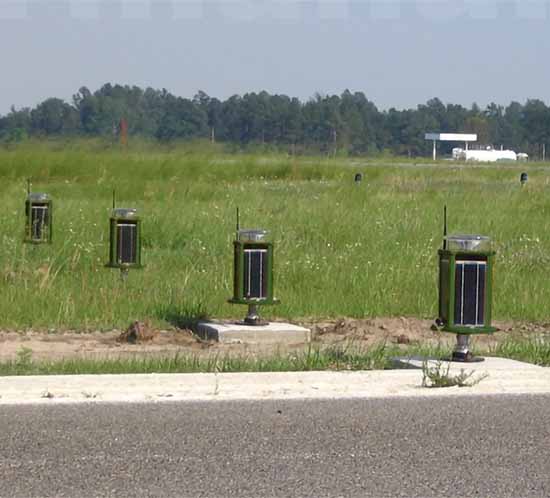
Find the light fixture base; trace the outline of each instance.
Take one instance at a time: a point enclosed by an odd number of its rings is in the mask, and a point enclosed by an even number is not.
[[[483,362],[485,358],[473,356],[470,350],[470,335],[462,334],[457,334],[457,343],[454,349],[451,357],[449,361],[453,362],[472,363]]]
[[[247,315],[244,319],[243,323],[247,325],[256,326],[264,326],[268,325],[268,321],[262,320],[259,314],[258,308],[256,304],[248,304],[248,311]]]

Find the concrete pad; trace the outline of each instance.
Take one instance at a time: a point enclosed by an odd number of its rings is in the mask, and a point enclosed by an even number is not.
[[[220,322],[208,321],[198,323],[196,330],[197,335],[207,340],[212,340],[223,343],[239,343],[254,344],[258,343],[267,344],[288,344],[309,342],[311,339],[311,330],[289,323],[273,322],[263,326],[252,326],[234,322]]]
[[[544,367],[509,359],[497,357],[485,357],[484,361],[468,363],[443,361],[432,358],[428,358],[416,356],[414,357],[398,357],[393,359],[394,368],[409,369],[422,369],[424,361],[427,361],[430,368],[434,367],[441,363],[442,368],[446,369],[450,366],[449,373],[458,373],[462,370],[482,373],[489,372],[526,371],[541,371]]]

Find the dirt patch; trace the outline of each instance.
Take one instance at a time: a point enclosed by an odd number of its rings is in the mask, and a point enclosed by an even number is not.
[[[98,332],[80,333],[75,331],[55,332],[28,331],[24,332],[0,332],[0,362],[16,358],[17,352],[25,348],[32,350],[32,359],[41,359],[56,360],[64,358],[115,358],[129,356],[166,355],[173,354],[177,351],[184,351],[188,352],[199,351],[208,346],[197,340],[190,331],[157,330],[150,340],[134,344],[120,340],[121,335],[126,333],[119,330],[114,330],[109,332]]]
[[[289,353],[304,349],[307,344],[278,345],[244,344],[219,344],[200,340],[190,330],[168,330],[154,329],[146,324],[134,323],[125,331],[115,330],[108,332],[49,331],[0,331],[0,361],[15,359],[18,352],[25,348],[31,349],[34,360],[58,360],[64,358],[114,358],[156,356],[171,356],[177,353],[206,357],[212,355],[251,356],[267,356],[277,353]],[[355,319],[346,318],[320,321],[304,320],[298,323],[311,329],[313,344],[321,346],[352,344],[362,348],[382,343],[394,345],[405,348],[418,344],[435,345],[450,345],[455,343],[454,335],[441,333],[433,329],[433,320],[400,317],[394,318]],[[511,337],[521,337],[550,334],[550,323],[497,322],[498,332],[492,335],[475,336],[473,344],[488,348]]]
[[[159,335],[159,331],[152,328],[151,324],[147,322],[134,321],[125,332],[121,333],[117,338],[117,342],[121,343],[138,344],[147,343],[151,342]]]
[[[310,327],[316,340],[325,343],[330,343],[344,341],[352,341],[360,343],[378,343],[410,345],[420,344],[431,345],[451,345],[456,342],[455,335],[438,331],[433,320],[400,317],[396,318],[354,319],[346,318],[322,322],[310,322],[303,325]],[[511,322],[496,322],[492,324],[499,330],[492,335],[477,335],[472,338],[473,342],[485,347],[490,347],[512,337],[518,338],[536,335],[544,335],[550,333],[550,324],[543,323]]]

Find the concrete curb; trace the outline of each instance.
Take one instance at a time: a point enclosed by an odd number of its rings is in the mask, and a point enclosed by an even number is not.
[[[508,360],[498,359],[496,364],[489,361],[475,366],[476,373],[489,375],[474,387],[422,388],[422,373],[419,369],[355,372],[297,372],[275,373],[198,374],[99,375],[7,377],[0,378],[0,405],[29,404],[119,402],[212,401],[245,400],[302,399],[333,399],[453,396],[461,395],[518,394],[550,394],[550,369],[543,368],[517,362],[507,364]],[[471,370],[467,364],[466,370]]]

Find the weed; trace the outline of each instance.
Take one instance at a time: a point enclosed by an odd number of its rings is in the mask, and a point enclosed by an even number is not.
[[[32,356],[33,352],[31,348],[21,347],[16,353],[16,358],[14,366],[16,370],[24,372],[29,371],[32,367]]]
[[[465,369],[461,369],[459,374],[450,374],[451,363],[437,360],[433,366],[430,365],[428,360],[424,360],[422,366],[423,379],[422,380],[422,387],[436,388],[447,387],[472,387],[476,385],[488,376],[486,373],[474,378],[474,371],[467,372]]]

